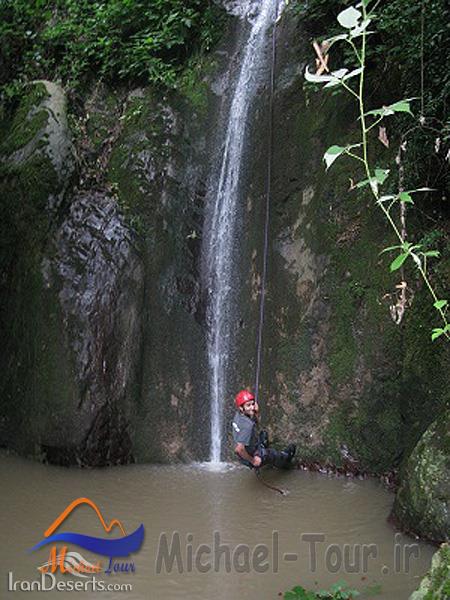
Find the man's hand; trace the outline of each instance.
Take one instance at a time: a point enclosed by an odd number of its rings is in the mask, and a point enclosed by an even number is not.
[[[250,455],[246,450],[244,444],[240,443],[238,443],[235,448],[235,452],[242,458],[246,460],[252,464],[255,468],[257,468],[261,465],[262,461],[260,457],[256,455],[254,456]]]
[[[262,458],[257,455],[255,455],[252,460],[252,463],[255,468],[256,468],[260,467],[262,463]]]

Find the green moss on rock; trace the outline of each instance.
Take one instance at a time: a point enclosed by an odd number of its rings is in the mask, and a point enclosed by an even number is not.
[[[45,86],[42,82],[38,82],[31,85],[27,88],[8,128],[7,134],[3,139],[0,146],[0,153],[7,156],[22,148],[27,144],[46,126],[48,119],[48,113],[44,108],[38,108],[44,99],[50,96]]]
[[[410,596],[409,600],[447,600],[450,596],[450,548],[448,544],[443,544],[433,556],[430,570],[422,581],[419,588]]]
[[[450,537],[450,410],[447,410],[430,426],[424,434],[408,459],[403,469],[401,484],[395,502],[393,510],[395,517],[405,529],[432,540],[440,542],[449,541]]]

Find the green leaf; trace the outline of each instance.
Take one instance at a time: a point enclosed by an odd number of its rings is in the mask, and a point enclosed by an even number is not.
[[[433,329],[431,337],[432,341],[433,341],[439,337],[443,334],[444,334],[444,329],[440,328],[437,328]]]
[[[358,23],[362,16],[361,12],[353,7],[349,7],[338,14],[337,19],[341,26],[347,29],[352,29],[358,26]]]
[[[327,83],[328,87],[330,84],[335,85],[340,84],[345,75],[348,73],[348,69],[344,68],[334,71],[328,74],[317,75],[310,72],[307,66],[304,76],[306,80],[312,83]]]
[[[383,117],[395,114],[397,112],[406,112],[414,116],[410,109],[410,101],[416,98],[410,98],[408,99],[402,100],[387,106],[383,106],[382,108],[371,110],[364,115],[383,116]]]
[[[399,269],[403,264],[408,256],[408,253],[405,253],[398,255],[392,262],[390,266],[390,271],[392,272]]]
[[[363,21],[362,22],[362,23],[358,25],[350,31],[350,35],[352,39],[353,39],[360,36],[364,33],[368,26],[371,22],[371,19],[367,19]],[[366,32],[366,35],[372,33],[374,32]]]
[[[378,183],[383,184],[389,174],[389,169],[384,169],[376,168],[375,171],[375,178]]]
[[[395,112],[406,112],[413,116],[413,113],[411,112],[409,100],[402,100],[391,105],[390,108]]]
[[[400,201],[407,203],[414,204],[414,203],[411,196],[409,192],[400,192],[398,198],[399,196]]]
[[[330,147],[329,147],[325,153],[323,158],[326,163],[326,168],[329,169],[330,167],[337,158],[345,152],[346,148],[340,146],[334,145]]]
[[[344,79],[346,74],[348,71],[348,69],[343,68],[330,74],[330,80],[324,87],[324,88],[328,88],[337,86],[341,84]]]
[[[398,245],[394,246],[388,247],[384,249],[380,252],[380,255],[386,252],[391,251],[395,249],[396,250],[402,247],[401,245]]]
[[[359,182],[356,184],[356,188],[362,188],[366,186],[370,183],[370,180],[368,179],[366,179]]]
[[[334,36],[323,41],[329,46],[329,47],[337,41],[344,40],[348,39],[348,34],[340,34],[335,36]]]
[[[301,594],[306,592],[306,589],[301,586],[294,586],[291,590],[297,594]]]
[[[436,250],[429,250],[431,251],[422,252],[423,256],[428,257],[434,257],[438,258],[440,256],[440,252]]]
[[[332,80],[323,87],[328,88],[333,87],[339,85],[344,81],[353,77],[361,73],[363,68],[358,68],[348,73],[348,69],[341,69],[337,71],[331,73],[331,76],[333,76]]]
[[[444,307],[448,305],[448,301],[444,299],[440,300],[439,300],[434,303],[434,307],[439,310],[444,308]]]

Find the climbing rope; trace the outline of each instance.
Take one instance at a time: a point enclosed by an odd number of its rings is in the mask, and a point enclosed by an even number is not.
[[[261,476],[260,470],[258,467],[256,470],[255,468],[255,473],[258,479],[264,486],[281,494],[282,495],[286,495],[287,491],[272,485],[266,482]]]
[[[257,347],[257,354],[255,384],[254,388],[256,401],[258,401],[261,369],[263,329],[264,325],[267,270],[269,238],[270,204],[273,149],[273,108],[274,80],[276,53],[276,26],[278,19],[273,24],[272,35],[272,45],[269,100],[268,153],[267,175],[265,205],[265,216],[264,235],[263,258],[260,299]],[[266,482],[261,476],[260,470],[258,467],[255,471],[257,479],[266,487],[283,495],[288,493],[284,490]]]
[[[268,151],[267,179],[266,186],[265,218],[264,233],[263,261],[261,283],[257,346],[255,386],[255,398],[258,402],[261,368],[263,328],[264,324],[267,266],[269,238],[270,203],[273,148],[273,108],[274,78],[276,54],[276,26],[277,22],[275,20],[272,31],[272,45],[269,98]]]
[[[425,15],[425,11],[424,0],[422,0],[421,11],[421,58],[420,63],[421,67],[421,117],[424,118],[424,33]]]

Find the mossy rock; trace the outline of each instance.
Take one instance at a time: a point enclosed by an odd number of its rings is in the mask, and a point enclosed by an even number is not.
[[[409,600],[447,600],[450,596],[450,548],[448,544],[443,544],[433,556],[430,570],[422,581],[419,588],[410,596]]]
[[[450,540],[450,410],[446,410],[439,418],[434,421],[424,434],[408,459],[404,468],[400,487],[394,505],[394,516],[405,529],[428,539],[439,542]]]
[[[38,156],[49,161],[60,185],[64,185],[74,170],[74,158],[70,133],[67,120],[67,102],[63,88],[58,84],[44,80],[30,83],[26,88],[26,92],[13,116],[12,120],[0,145],[0,153],[7,164],[16,168],[20,166],[26,169],[26,165],[29,160],[34,160]]]

